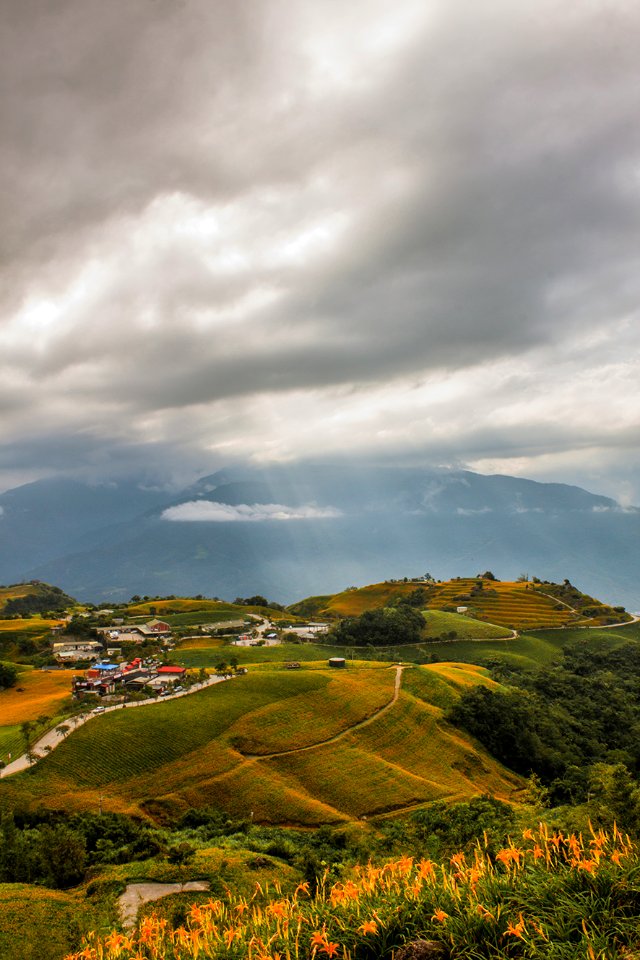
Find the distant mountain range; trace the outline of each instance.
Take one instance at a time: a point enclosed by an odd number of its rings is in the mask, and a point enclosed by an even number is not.
[[[208,476],[176,494],[130,482],[108,482],[92,485],[65,478],[37,481],[0,494],[0,582],[38,578],[57,585],[78,598],[95,601],[128,599],[131,595],[202,594],[226,599],[260,593],[285,604],[316,593],[332,593],[353,585],[429,572],[440,579],[492,569],[498,577],[513,578],[523,573],[557,581],[568,578],[586,592],[631,609],[640,609],[640,511],[573,486],[541,483],[507,476],[483,476],[469,472],[345,464],[296,464],[265,469],[233,468]]]

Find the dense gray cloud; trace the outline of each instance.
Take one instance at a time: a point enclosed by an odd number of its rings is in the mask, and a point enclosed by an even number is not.
[[[535,5],[494,0],[476,6],[455,2],[260,0],[229,4],[207,0],[59,0],[6,4],[0,62],[4,137],[0,149],[3,290],[0,296],[0,483],[59,470],[143,469],[185,474],[246,456],[264,460],[353,452],[585,482],[627,499],[636,497],[640,417],[639,323],[640,79],[637,64],[638,6],[621,1],[560,7],[546,0]]]

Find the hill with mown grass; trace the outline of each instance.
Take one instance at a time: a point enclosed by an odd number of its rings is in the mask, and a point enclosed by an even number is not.
[[[336,824],[410,810],[437,799],[459,799],[486,792],[509,799],[521,782],[444,720],[443,712],[469,684],[494,684],[481,668],[463,665],[393,666],[352,661],[346,670],[329,670],[325,662],[309,662],[294,671],[269,662],[250,669],[249,673],[178,700],[115,712],[90,720],[29,771],[2,782],[0,806],[49,807],[79,810],[102,804],[105,809],[148,816],[159,820],[175,818],[187,809],[212,803],[234,816],[251,817],[258,823],[311,825]]]
[[[454,622],[462,627],[459,636],[469,639],[469,620],[479,622],[477,637],[487,637],[480,624],[491,624],[508,629],[525,630],[577,626],[593,626],[628,622],[632,618],[620,607],[612,607],[583,593],[567,581],[562,584],[527,581],[505,582],[483,577],[465,578],[458,577],[448,581],[387,581],[358,588],[352,587],[338,594],[310,597],[287,608],[292,614],[319,618],[355,617],[366,611],[385,608],[395,601],[411,598],[419,590],[422,595],[420,605],[422,609],[455,614],[460,607],[465,614]]]

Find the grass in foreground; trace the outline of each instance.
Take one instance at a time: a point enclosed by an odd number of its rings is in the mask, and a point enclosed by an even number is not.
[[[90,930],[98,918],[88,902],[76,894],[21,884],[0,884],[0,957],[4,960],[58,960],[67,951],[79,942],[82,933]]]
[[[113,931],[107,938],[91,937],[84,951],[68,955],[67,960],[114,960],[135,957],[141,960],[200,960],[212,956],[234,960],[298,960],[304,958],[359,960],[387,957],[401,945],[421,938],[440,944],[443,956],[468,960],[526,958],[561,960],[607,960],[627,955],[638,947],[637,907],[640,896],[640,864],[637,849],[614,829],[611,836],[598,832],[587,838],[550,832],[542,824],[538,831],[525,830],[520,843],[512,843],[492,856],[479,846],[472,855],[455,854],[445,866],[407,856],[380,867],[371,864],[357,868],[350,879],[329,886],[321,881],[315,897],[305,882],[289,898],[275,889],[266,905],[259,884],[254,899],[236,895],[191,905],[186,923],[172,930],[164,917],[145,917],[132,937]]]

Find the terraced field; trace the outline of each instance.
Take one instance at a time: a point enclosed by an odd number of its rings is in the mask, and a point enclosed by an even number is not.
[[[448,607],[467,606],[469,617],[505,628],[522,630],[535,628],[556,627],[587,621],[552,597],[545,596],[543,584],[538,587],[526,582],[503,582],[484,580],[482,589],[473,592],[478,581],[474,578],[463,578],[436,584],[408,583],[383,583],[370,585],[356,590],[349,590],[331,597],[322,608],[315,611],[317,616],[356,616],[367,610],[383,607],[396,597],[408,595],[421,586],[428,594],[427,609],[436,611]],[[298,604],[291,609],[298,610]]]
[[[442,720],[441,706],[456,696],[464,682],[488,682],[482,671],[438,665],[406,669],[407,687],[396,686],[397,667],[350,664],[347,670],[335,671],[316,663],[312,668],[288,672],[280,665],[265,664],[246,675],[179,700],[98,716],[77,731],[31,771],[0,782],[0,805],[37,803],[70,809],[95,808],[102,796],[103,809],[170,817],[189,807],[213,803],[257,822],[310,825],[338,822],[408,808],[439,797],[466,797],[487,789],[499,796],[508,797],[519,781]]]
[[[472,594],[476,579],[463,579],[437,585],[435,597],[428,602],[430,609],[458,603],[468,606],[476,617],[504,626],[520,630],[547,627],[558,627],[577,622],[583,619],[568,608],[561,605],[556,600],[545,595],[529,583],[484,581],[484,589]],[[466,596],[470,599],[455,600]]]

